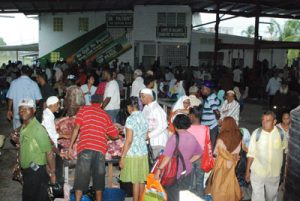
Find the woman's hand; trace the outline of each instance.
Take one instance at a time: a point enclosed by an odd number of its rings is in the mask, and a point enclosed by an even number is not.
[[[154,179],[157,180],[159,180],[160,176],[160,169],[157,169],[154,175]]]
[[[122,170],[124,168],[125,164],[124,156],[123,158],[122,156],[119,162],[119,166]]]

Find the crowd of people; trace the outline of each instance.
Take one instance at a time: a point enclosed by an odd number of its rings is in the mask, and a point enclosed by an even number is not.
[[[105,157],[108,139],[125,139],[119,162],[121,181],[133,183],[133,201],[142,201],[146,177],[151,170],[150,157],[164,156],[155,174],[156,179],[160,179],[160,173],[170,161],[177,146],[184,160],[179,162],[176,182],[165,188],[169,201],[177,201],[181,190],[188,189],[203,199],[217,201],[238,201],[243,199],[242,187],[252,186],[252,201],[276,200],[279,186],[284,177],[284,164],[290,120],[289,111],[298,105],[298,95],[294,88],[293,69],[283,69],[283,76],[281,70],[271,69],[264,73],[266,64],[262,61],[261,68],[251,69],[237,67],[231,70],[221,66],[213,71],[203,66],[194,71],[180,67],[169,66],[164,71],[156,65],[150,70],[145,70],[142,66],[135,70],[127,63],[120,63],[116,60],[110,65],[96,65],[87,67],[82,63],[70,65],[63,61],[58,61],[52,67],[49,62],[43,67],[29,67],[19,62],[16,64],[9,62],[1,72],[1,95],[2,104],[7,101],[7,119],[13,122],[13,128],[20,132],[20,138],[12,137],[20,146],[20,165],[22,169],[24,181],[23,190],[23,200],[46,200],[48,181],[53,185],[64,181],[62,177],[62,161],[77,157],[74,187],[76,200],[80,201],[84,192],[88,189],[91,177],[97,201],[102,200],[102,193],[105,188]],[[240,115],[245,105],[245,98],[256,94],[253,90],[254,84],[258,84],[251,75],[256,73],[268,74],[270,78],[265,89],[269,96],[269,111],[262,114],[260,127],[251,134],[247,128],[240,128]],[[211,142],[215,163],[206,182],[204,177],[205,173],[201,168],[202,156],[208,139]],[[61,117],[73,118],[74,126],[71,137],[57,130],[54,122]],[[58,139],[70,139],[69,151],[62,154]],[[175,103],[170,111],[165,111],[160,104],[159,99],[167,99]],[[287,100],[291,100],[294,104],[287,104]]]

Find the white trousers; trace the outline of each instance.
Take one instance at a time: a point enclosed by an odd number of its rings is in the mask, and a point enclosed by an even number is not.
[[[260,177],[256,175],[256,174],[252,172],[250,176],[251,183],[252,189],[252,194],[251,201],[277,201],[278,191],[280,179],[280,176],[276,177]]]

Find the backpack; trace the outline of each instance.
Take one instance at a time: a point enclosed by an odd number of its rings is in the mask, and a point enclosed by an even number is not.
[[[285,135],[282,129],[277,126],[275,127],[277,128],[280,135],[281,141],[285,140],[284,139],[284,135]],[[259,128],[258,129],[256,133],[256,142],[259,140],[262,132],[262,128],[261,127]]]

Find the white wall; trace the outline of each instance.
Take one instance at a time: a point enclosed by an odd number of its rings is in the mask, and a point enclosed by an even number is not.
[[[133,36],[134,40],[143,41],[151,41],[168,42],[189,43],[190,39],[191,28],[192,18],[191,8],[188,6],[149,6],[139,5],[134,7],[134,25]],[[157,13],[159,13],[160,12],[185,12],[186,14],[187,37],[188,38],[158,38],[156,37],[157,17]]]
[[[199,51],[214,51],[214,33],[208,33],[192,32],[191,41],[191,66],[199,66],[199,59],[198,57]],[[234,43],[249,44],[253,44],[253,39],[244,37],[230,35],[220,34],[219,37],[223,43]],[[277,65],[277,67],[281,68],[285,65],[286,61],[286,50],[280,49],[273,49],[273,65]],[[238,58],[238,51],[241,53],[239,58],[243,58],[243,54],[243,50],[239,50],[235,49],[231,50],[224,50],[219,51],[224,52],[224,56],[223,65],[231,66],[231,58]],[[244,66],[252,67],[253,59],[253,50],[247,49],[244,52],[245,53],[244,62]],[[259,56],[259,60],[267,59],[271,66],[271,50],[265,49],[260,51]],[[232,55],[229,54],[230,51]]]
[[[87,32],[79,32],[78,21],[79,17],[89,17],[89,31],[105,23],[106,21],[106,12],[85,12],[81,13],[77,12],[75,13],[60,13],[50,14],[46,13],[44,14],[40,14],[39,18],[40,22],[39,33],[39,55],[40,57],[52,51],[73,40],[86,33]],[[63,32],[53,32],[53,17],[63,17]],[[133,63],[133,50],[131,49],[120,57],[118,60]],[[127,13],[133,11],[114,11],[114,13]]]

